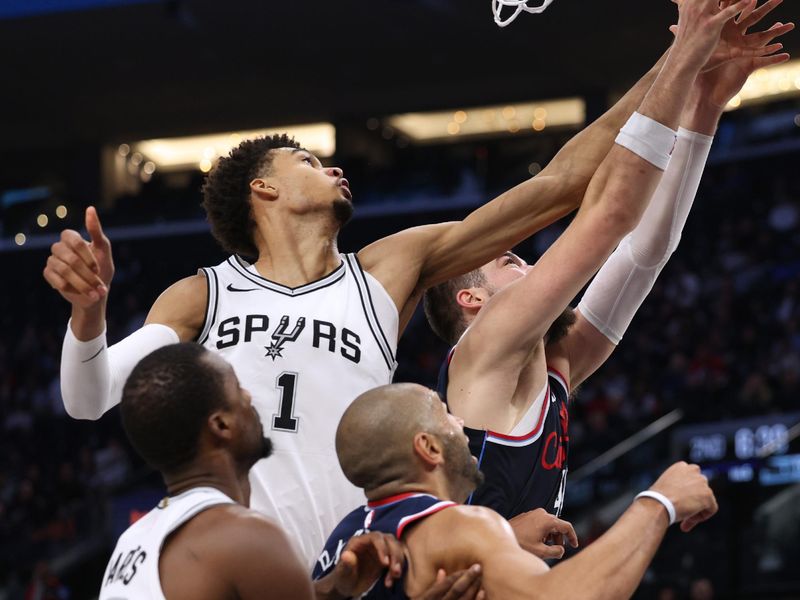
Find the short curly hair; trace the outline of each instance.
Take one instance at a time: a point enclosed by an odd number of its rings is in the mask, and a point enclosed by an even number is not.
[[[122,423],[131,445],[150,466],[162,472],[173,472],[195,459],[201,434],[211,413],[227,405],[224,375],[206,361],[210,352],[200,345],[192,343],[178,343],[159,348],[141,360],[135,367],[124,385],[120,407]]]
[[[461,308],[456,300],[456,295],[460,290],[475,287],[484,287],[488,283],[482,270],[478,268],[468,273],[451,279],[426,290],[423,299],[424,312],[431,327],[438,336],[449,345],[454,346],[467,328],[467,323]]]
[[[258,257],[258,250],[253,238],[253,230],[255,226],[250,199],[250,182],[270,167],[272,159],[272,151],[278,148],[301,148],[300,144],[286,134],[275,135],[246,140],[230,151],[229,156],[220,158],[219,162],[206,178],[202,188],[203,199],[202,205],[205,210],[213,235],[226,252],[254,258]]]

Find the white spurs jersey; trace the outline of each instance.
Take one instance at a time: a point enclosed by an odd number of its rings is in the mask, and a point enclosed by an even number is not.
[[[390,383],[396,366],[395,355],[398,333],[397,307],[379,282],[361,268],[355,255],[345,254],[339,267],[321,279],[293,289],[262,278],[250,264],[235,256],[215,267],[203,269],[208,285],[208,311],[198,342],[221,355],[233,366],[243,388],[250,392],[267,436],[273,440],[274,452],[269,459],[257,463],[251,472],[251,507],[280,523],[308,565],[312,565],[330,533],[344,516],[366,501],[362,491],[348,482],[339,465],[335,449],[335,431],[346,408],[364,391]]]
[[[164,542],[170,534],[198,514],[209,508],[224,504],[234,504],[233,500],[219,490],[208,487],[198,487],[165,499],[159,505],[137,521],[120,536],[105,572],[100,591],[99,600],[166,600],[161,585],[159,573],[159,558]]]

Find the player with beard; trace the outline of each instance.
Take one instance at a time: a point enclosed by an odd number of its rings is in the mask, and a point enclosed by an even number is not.
[[[739,43],[761,43],[765,57],[736,57],[688,79],[690,95],[677,88],[671,114],[660,122],[672,125],[682,113],[677,140],[666,170],[652,196],[646,184],[615,190],[621,170],[601,167],[576,218],[553,246],[531,267],[509,251],[476,271],[427,291],[425,302],[430,324],[453,347],[441,372],[439,391],[453,413],[464,419],[472,451],[486,475],[486,483],[472,495],[469,502],[491,507],[509,519],[538,507],[559,515],[563,504],[567,474],[569,393],[599,367],[612,352],[677,245],[699,184],[716,127],[724,107],[756,69],[788,59],[786,54],[769,55],[781,46],[770,41],[794,27],[780,22],[763,34],[746,33],[780,3],[773,0],[756,9],[753,2],[737,19],[713,24],[722,39],[710,63],[716,65],[721,51]],[[636,228],[619,243],[634,222],[614,211],[615,203],[626,201],[637,216],[649,198],[649,205]],[[562,310],[602,265],[575,312]],[[678,56],[680,37],[669,59]],[[647,98],[640,112],[649,111]],[[686,23],[682,12],[678,30]],[[717,11],[729,10],[728,2]],[[680,109],[688,95],[686,110]]]
[[[248,392],[242,389],[229,363],[196,344],[177,344],[160,348],[143,359],[134,369],[122,392],[121,417],[129,440],[140,455],[163,476],[169,495],[121,535],[107,567],[100,590],[100,600],[132,598],[209,600],[222,598],[299,600],[348,598],[360,595],[380,576],[388,586],[402,573],[402,547],[390,536],[378,533],[355,540],[345,550],[345,560],[326,578],[313,583],[280,527],[249,508],[250,485],[247,474],[256,462],[269,456],[272,450]],[[479,576],[474,568],[442,580],[442,575],[421,598],[469,600],[478,596]]]
[[[154,349],[173,342],[195,340],[226,358],[252,396],[254,405],[275,443],[275,456],[251,470],[252,506],[281,523],[310,565],[333,526],[364,496],[343,477],[333,451],[335,426],[350,401],[365,390],[392,381],[397,340],[425,289],[483,264],[578,205],[592,176],[612,146],[615,135],[649,88],[661,62],[620,103],[568,143],[540,174],[473,212],[463,221],[412,228],[375,242],[355,254],[339,254],[336,235],[352,210],[350,187],[340,168],[324,167],[317,158],[284,135],[245,141],[219,162],[204,183],[204,204],[213,233],[231,257],[171,286],[154,302],[144,327],[111,348],[106,348],[105,309],[114,270],[110,246],[93,208],[87,209],[86,226],[92,240],[86,243],[76,231],[65,231],[53,248],[44,272],[46,280],[72,304],[72,317],[65,336],[61,365],[62,394],[67,411],[72,417],[96,419],[118,402],[124,380],[138,360]]]
[[[670,524],[679,521],[684,532],[712,516],[717,510],[715,498],[698,466],[679,463],[671,466],[648,491],[641,493],[627,511],[607,533],[575,557],[565,561],[550,571],[543,561],[520,547],[507,521],[489,508],[461,505],[482,480],[462,429],[462,421],[448,412],[436,393],[416,384],[396,384],[369,391],[354,401],[344,414],[336,435],[336,448],[343,470],[352,483],[364,489],[368,503],[349,514],[332,533],[315,567],[314,578],[321,578],[336,571],[344,547],[362,535],[375,532],[392,533],[403,543],[406,562],[401,581],[390,587],[378,580],[364,597],[370,600],[411,597],[432,582],[439,568],[457,569],[476,561],[482,565],[483,585],[487,597],[514,600],[563,597],[596,600],[627,598],[634,592]],[[381,448],[381,452],[367,452],[363,449]]]

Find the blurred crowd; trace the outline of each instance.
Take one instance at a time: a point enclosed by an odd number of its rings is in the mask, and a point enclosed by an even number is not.
[[[614,355],[576,394],[571,413],[571,462],[572,470],[672,409],[683,408],[687,421],[714,420],[797,409],[800,389],[800,183],[789,168],[796,155],[715,167],[708,170],[680,246]],[[0,456],[0,598],[34,600],[83,597],[66,581],[70,554],[89,540],[100,539],[100,556],[109,550],[107,500],[122,489],[134,487],[144,468],[127,446],[115,412],[94,423],[76,422],[65,415],[60,397],[58,366],[61,341],[68,316],[68,305],[40,279],[47,252],[43,250],[0,255],[5,291],[0,297]],[[115,245],[117,272],[111,291],[108,330],[111,343],[139,327],[156,295],[173,281],[192,273],[194,267],[217,263],[223,258],[208,239],[190,236],[175,240],[148,240]],[[433,387],[446,347],[434,337],[419,311],[400,344],[397,381],[416,381]],[[660,598],[713,598],[714,584],[701,572],[681,589],[664,586]],[[520,247],[520,254],[533,261],[564,226],[556,225]],[[366,222],[358,220],[348,227],[369,229]]]

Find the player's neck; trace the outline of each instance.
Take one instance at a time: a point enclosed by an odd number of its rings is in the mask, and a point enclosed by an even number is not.
[[[297,287],[318,280],[336,269],[341,261],[338,250],[336,236],[339,231],[324,220],[296,220],[289,222],[259,222],[255,238],[256,244],[259,250],[259,257],[255,264],[256,269],[262,277],[289,287]]]
[[[176,496],[191,489],[203,487],[210,487],[218,490],[239,504],[249,507],[250,495],[250,486],[247,472],[238,473],[233,469],[213,463],[204,463],[191,465],[177,472],[163,475],[169,497]]]
[[[442,481],[441,483],[434,480],[427,481],[407,482],[390,482],[373,489],[366,493],[367,500],[370,502],[379,502],[397,496],[415,493],[429,494],[443,500],[452,500],[448,487]]]

